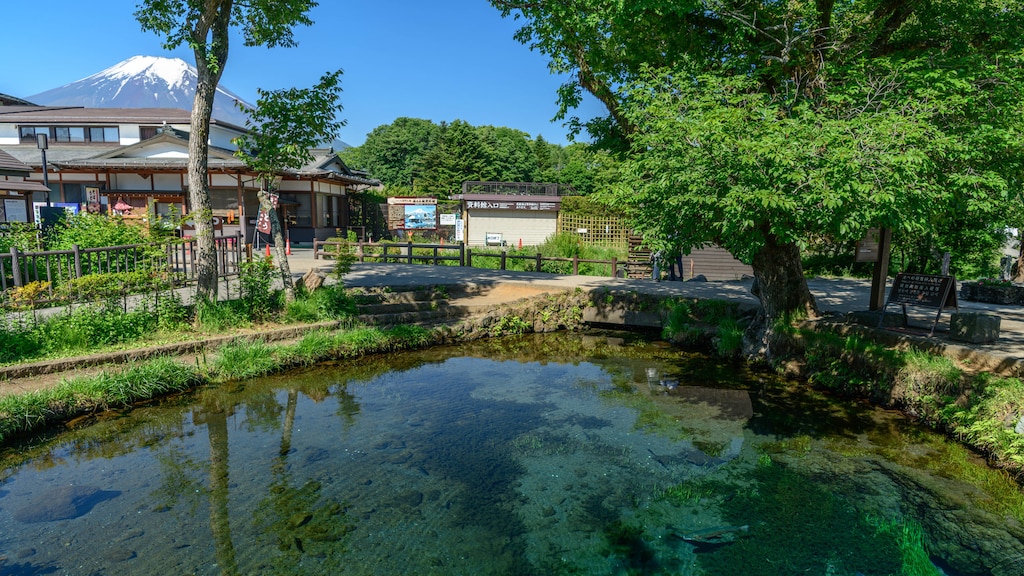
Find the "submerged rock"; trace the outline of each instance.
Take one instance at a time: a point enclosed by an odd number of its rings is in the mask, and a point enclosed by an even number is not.
[[[14,519],[22,523],[32,523],[71,519],[79,517],[89,512],[98,503],[121,495],[119,491],[106,491],[90,486],[61,486],[49,490],[34,498],[24,506],[17,510],[13,514]]]

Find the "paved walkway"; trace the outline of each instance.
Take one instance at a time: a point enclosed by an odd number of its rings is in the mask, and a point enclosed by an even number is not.
[[[561,289],[605,287],[661,296],[677,296],[707,299],[726,299],[756,305],[757,301],[750,293],[750,281],[702,282],[676,282],[584,276],[565,276],[528,272],[500,271],[461,267],[395,264],[356,263],[344,280],[347,287],[443,285],[474,285],[480,287],[503,283],[517,283]],[[933,309],[908,307],[910,330],[894,332],[938,346],[963,347],[1004,359],[1000,364],[1024,363],[1024,307],[973,302],[959,302],[961,312],[980,312],[1000,317],[1000,340],[987,344],[968,344],[948,340],[950,311],[942,311],[934,338],[926,337],[938,312]],[[807,282],[821,312],[844,315],[850,312],[869,310],[870,280],[814,278]],[[296,249],[289,259],[293,272],[299,275],[314,267],[328,273],[332,264],[331,260],[313,260],[312,249]],[[892,304],[887,311],[899,313],[900,307]]]

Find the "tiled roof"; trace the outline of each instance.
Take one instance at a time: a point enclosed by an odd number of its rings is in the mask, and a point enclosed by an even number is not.
[[[32,171],[31,167],[20,161],[18,159],[0,149],[0,175],[24,176],[28,176]]]

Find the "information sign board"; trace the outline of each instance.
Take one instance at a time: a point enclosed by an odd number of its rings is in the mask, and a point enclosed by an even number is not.
[[[938,309],[929,336],[934,335],[935,328],[942,311],[947,308],[955,308],[959,311],[956,293],[956,282],[954,276],[944,275],[937,275],[902,273],[896,275],[886,303],[882,310],[882,316],[879,321],[880,328],[884,319],[885,309],[890,303],[902,304],[904,316],[906,316],[906,306],[911,305]]]

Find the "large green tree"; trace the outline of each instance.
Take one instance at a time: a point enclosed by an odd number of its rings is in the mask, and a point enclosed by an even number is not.
[[[371,131],[362,145],[345,150],[340,155],[347,164],[366,171],[388,188],[411,186],[415,168],[422,157],[429,148],[439,129],[437,125],[429,120],[414,118],[400,117],[390,124],[378,126]]]
[[[1024,9],[1018,0],[877,0],[772,2],[741,0],[632,1],[594,0],[535,1],[491,0],[503,13],[524,19],[518,38],[551,57],[554,70],[573,74],[560,93],[563,116],[589,91],[606,106],[610,115],[585,123],[571,118],[572,125],[587,128],[597,141],[628,153],[627,177],[613,200],[630,214],[641,232],[664,245],[686,249],[717,242],[753,265],[763,315],[748,334],[747,353],[771,355],[774,321],[792,312],[817,313],[800,265],[800,242],[810,234],[829,234],[844,240],[859,237],[868,226],[885,225],[907,234],[919,232],[940,213],[957,209],[973,215],[999,215],[1020,185]]]
[[[298,170],[315,158],[310,150],[319,144],[334,140],[345,123],[338,115],[342,112],[340,78],[341,70],[323,75],[318,84],[311,88],[297,88],[269,91],[260,89],[255,110],[251,111],[247,124],[249,132],[233,141],[238,148],[235,155],[260,177],[261,187],[258,193],[261,209],[269,218],[282,283],[287,302],[294,301],[295,293],[282,230],[277,212],[272,203],[270,195],[275,178],[289,170]]]
[[[136,7],[135,17],[144,29],[164,36],[164,47],[170,50],[184,45],[193,49],[198,77],[191,117],[188,170],[189,198],[195,224],[198,281],[197,296],[215,300],[217,292],[217,264],[212,217],[212,206],[208,185],[208,157],[210,134],[210,122],[216,90],[228,60],[230,29],[235,26],[241,29],[245,46],[294,46],[293,28],[298,25],[311,25],[308,12],[318,4],[312,0],[249,0],[245,2],[230,0],[142,0]]]
[[[414,193],[433,195],[440,199],[448,199],[452,194],[459,193],[463,181],[471,181],[484,180],[490,159],[487,154],[485,143],[480,137],[474,127],[462,120],[456,120],[449,124],[442,124],[426,154],[422,156],[416,170],[417,174]]]

